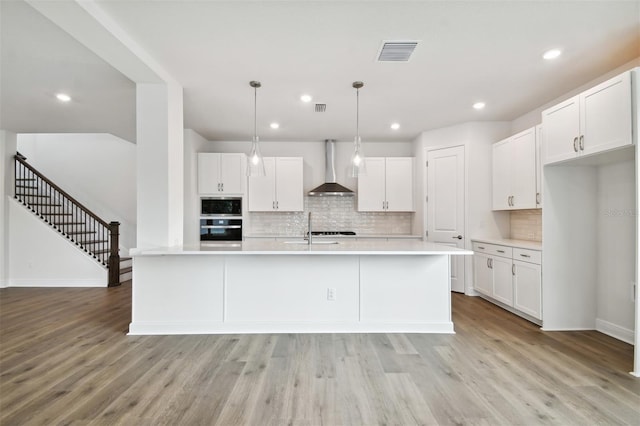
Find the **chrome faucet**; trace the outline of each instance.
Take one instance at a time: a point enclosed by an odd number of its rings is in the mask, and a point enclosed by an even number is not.
[[[311,212],[309,212],[308,217],[308,223],[307,240],[307,244],[310,245],[312,244],[312,216]]]

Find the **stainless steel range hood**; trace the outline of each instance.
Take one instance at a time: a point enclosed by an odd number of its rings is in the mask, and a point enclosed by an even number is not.
[[[355,195],[353,191],[341,185],[336,182],[335,161],[335,139],[327,139],[325,142],[326,163],[325,168],[325,183],[315,188],[308,193],[309,196],[353,196]]]

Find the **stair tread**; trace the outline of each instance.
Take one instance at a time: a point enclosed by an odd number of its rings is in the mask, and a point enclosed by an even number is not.
[[[121,262],[124,261],[132,260],[132,258],[130,257],[120,257],[120,260]]]
[[[132,267],[130,266],[131,267],[120,268],[120,273],[121,275],[127,273],[132,272]]]

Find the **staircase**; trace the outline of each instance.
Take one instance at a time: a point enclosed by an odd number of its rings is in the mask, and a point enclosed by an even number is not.
[[[34,213],[55,230],[93,258],[108,270],[108,287],[114,287],[131,279],[131,258],[120,258],[118,249],[119,245],[119,223],[114,221],[108,223],[100,218],[56,185],[26,162],[26,158],[18,152],[15,158],[15,198]]]

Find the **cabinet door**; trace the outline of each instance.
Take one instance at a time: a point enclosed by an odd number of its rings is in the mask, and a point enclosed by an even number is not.
[[[409,157],[386,158],[386,179],[385,190],[387,205],[387,211],[404,211],[402,212],[414,211],[413,198],[413,158]]]
[[[248,178],[248,207],[249,211],[275,211],[275,175],[276,171],[275,162],[275,158],[271,157],[265,157],[264,160],[266,175],[264,176],[252,176]]]
[[[302,157],[281,157],[276,159],[276,176],[275,180],[276,196],[276,209],[279,211],[304,211],[303,192],[303,161]]]
[[[493,298],[509,306],[513,306],[513,281],[512,260],[507,258],[495,257],[492,258],[493,280]]]
[[[573,158],[577,155],[578,149],[578,140],[580,133],[580,125],[579,96],[576,96],[542,112],[542,125],[544,129],[543,140],[544,164],[549,164]]]
[[[542,319],[541,306],[541,265],[514,260],[515,274],[513,279],[514,283],[514,307],[519,310],[537,319]]]
[[[385,158],[380,158],[370,157],[365,159],[366,163],[367,175],[358,178],[358,211],[383,211],[385,206]]]
[[[543,170],[542,163],[543,165],[542,154],[542,132],[543,130],[541,124],[536,127],[536,208],[542,208],[543,197],[542,194]]]
[[[493,190],[493,210],[510,210],[511,208],[509,201],[512,194],[511,189],[511,177],[512,163],[511,158],[512,146],[509,139],[499,142],[493,145],[493,163],[492,167],[493,171],[493,178],[492,182]]]
[[[219,167],[220,163],[220,154],[214,153],[198,153],[198,166],[197,170],[198,178],[198,190],[199,194],[218,194],[220,189],[219,183],[220,169]]]
[[[245,160],[245,154],[232,153],[234,154],[220,154],[220,174],[221,192],[228,194],[239,194],[243,193],[243,163]]]
[[[473,284],[475,290],[490,297],[493,295],[493,290],[492,286],[493,280],[493,273],[489,266],[490,259],[488,256],[475,252],[474,251],[473,260],[473,277],[474,281]]]
[[[591,154],[632,144],[632,100],[630,71],[603,83],[581,94],[581,118],[582,134],[584,139],[581,143],[581,152],[585,154]]]
[[[511,165],[512,209],[536,209],[536,144],[535,127],[514,135],[509,143],[511,146]]]

